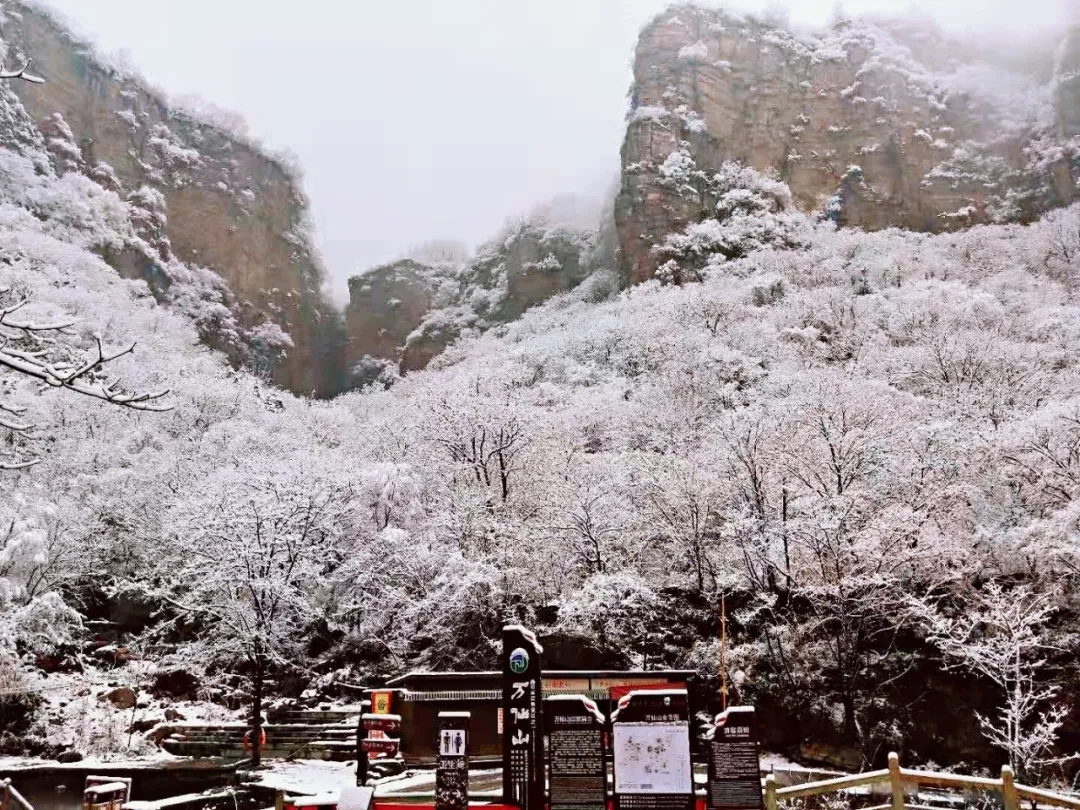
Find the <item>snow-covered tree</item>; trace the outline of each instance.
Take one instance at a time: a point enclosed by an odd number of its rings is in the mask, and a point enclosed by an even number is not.
[[[32,657],[49,653],[70,643],[81,624],[80,616],[65,603],[50,576],[50,566],[57,561],[51,558],[51,525],[56,510],[54,506],[17,493],[0,507],[0,660],[14,661],[21,651]]]
[[[713,215],[690,224],[682,232],[668,235],[654,250],[662,261],[657,272],[661,279],[675,284],[700,280],[716,266],[766,247],[791,248],[806,245],[812,228],[809,220],[796,209],[786,184],[734,162],[725,162],[719,171],[710,175],[698,168],[686,143],[670,155],[659,171],[662,183],[695,200]]]
[[[957,581],[1000,574],[1015,602],[1053,607],[1054,643],[1067,648],[1080,636],[1071,590],[1051,586],[1080,572],[1075,539],[1080,529],[1079,311],[1070,284],[1076,208],[1034,223],[936,235],[832,230],[795,215],[784,184],[731,163],[718,173],[698,169],[691,146],[677,148],[660,173],[667,190],[706,210],[704,220],[660,239],[679,284],[647,283],[620,292],[593,233],[558,224],[554,212],[512,224],[469,262],[455,246],[435,245],[414,255],[435,308],[409,341],[460,336],[428,371],[400,376],[384,363],[358,362],[357,377],[373,384],[330,402],[310,402],[273,388],[198,344],[200,335],[235,361],[267,370],[292,341],[282,325],[242,311],[219,275],[178,261],[168,244],[165,199],[150,187],[125,188],[107,167],[80,164],[58,120],[48,141],[1,91],[0,110],[20,127],[21,149],[0,149],[0,284],[9,288],[6,347],[37,359],[40,375],[74,372],[108,348],[139,344],[139,354],[117,357],[103,369],[127,381],[113,393],[171,389],[171,411],[150,415],[94,404],[10,368],[0,373],[1,418],[40,428],[3,433],[10,461],[41,460],[0,477],[0,664],[23,683],[38,657],[84,639],[79,610],[136,591],[165,618],[142,653],[197,668],[212,691],[227,682],[233,697],[271,694],[276,676],[291,672],[317,684],[389,676],[409,668],[491,667],[505,613],[554,628],[632,663],[674,667],[714,662],[715,601],[724,592],[732,605],[732,670],[743,694],[788,711],[811,734],[873,753],[905,739],[912,691],[942,676],[938,659],[910,640],[908,601],[946,575]],[[510,293],[520,274],[589,273],[598,280],[520,314]],[[992,717],[995,742],[1053,743],[1054,703],[1075,697],[1063,690],[1035,707],[1019,738]],[[199,159],[157,130],[147,168],[181,183]],[[686,109],[639,108],[636,113],[678,127],[691,144],[702,123]],[[146,259],[145,279],[122,279],[100,256]],[[1009,711],[1018,716],[1048,686],[1037,666],[1026,699]],[[1015,758],[1053,759],[1062,752],[1024,743]],[[108,387],[100,365],[76,380]],[[1001,639],[979,625],[967,646]],[[697,63],[711,51],[692,45],[683,58]],[[1048,621],[1033,627],[1040,644],[1049,644]],[[991,610],[967,599],[969,619]],[[1050,655],[1032,648],[1024,667]]]
[[[645,668],[649,665],[648,650],[658,640],[649,637],[650,627],[655,627],[659,614],[664,610],[662,600],[648,584],[632,573],[596,574],[589,578],[575,595],[564,604],[559,619],[561,629],[595,639],[607,649],[631,660],[636,668]]]
[[[950,611],[927,600],[915,602],[916,610],[924,620],[931,640],[944,652],[952,666],[961,666],[990,680],[998,689],[1001,706],[997,717],[977,716],[984,734],[991,743],[1005,752],[1020,779],[1036,778],[1056,746],[1058,733],[1069,710],[1059,698],[1061,686],[1047,679],[1047,654],[1055,648],[1047,633],[1047,625],[1056,610],[1053,592],[1037,592],[1029,584],[1008,588],[995,581],[990,581],[957,611]]]
[[[1059,281],[1071,292],[1075,291],[1080,275],[1080,213],[1074,208],[1053,211],[1047,214],[1040,225],[1041,238],[1036,242],[1035,249],[1037,253],[1036,259],[1040,261],[1048,274],[1054,279]]]
[[[273,670],[303,670],[305,633],[323,612],[327,591],[323,583],[338,558],[337,543],[341,541],[351,494],[346,488],[308,470],[283,463],[276,471],[247,466],[213,477],[201,491],[177,505],[169,519],[169,533],[155,568],[162,586],[149,594],[163,599],[181,621],[195,624],[194,639],[181,647],[189,657],[229,671],[240,666],[250,678],[252,763],[258,767],[267,679]]]
[[[0,80],[6,80],[19,79],[30,83],[39,84],[44,83],[44,79],[27,72],[31,66],[31,60],[27,60],[20,68],[13,70],[6,70],[0,64]]]
[[[71,322],[34,321],[26,299],[16,297],[10,287],[0,287],[0,371],[12,376],[33,380],[47,387],[60,388],[126,408],[145,411],[164,411],[172,407],[161,400],[168,392],[138,392],[125,390],[119,380],[111,380],[104,375],[104,366],[134,350],[134,345],[118,351],[106,351],[99,337],[94,338],[94,348],[89,352],[79,352],[73,342],[64,340],[70,333]],[[37,436],[32,422],[24,421],[26,407],[0,401],[0,427],[9,432],[6,445],[0,453],[0,469],[15,470],[33,465],[39,460],[33,448]]]

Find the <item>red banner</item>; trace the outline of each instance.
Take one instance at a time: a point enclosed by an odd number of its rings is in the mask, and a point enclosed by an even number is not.
[[[610,687],[610,694],[613,701],[617,701],[628,694],[635,691],[657,691],[679,689],[687,689],[685,683],[661,682],[653,683],[639,683],[631,685],[622,685]]]

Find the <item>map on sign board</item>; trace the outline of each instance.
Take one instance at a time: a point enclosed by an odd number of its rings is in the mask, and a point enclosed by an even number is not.
[[[685,794],[693,792],[689,729],[689,723],[662,724],[650,723],[616,723],[613,729],[615,784],[615,792],[621,794]]]

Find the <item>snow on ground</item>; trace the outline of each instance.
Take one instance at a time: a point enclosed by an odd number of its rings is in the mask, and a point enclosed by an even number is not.
[[[177,721],[219,723],[235,721],[239,714],[218,705],[206,702],[176,701],[150,695],[136,670],[130,667],[106,670],[88,669],[82,673],[39,675],[29,688],[43,700],[32,734],[44,739],[50,750],[75,750],[91,761],[108,762],[133,759],[158,761],[176,758],[160,750],[152,738],[153,729],[160,724]],[[137,701],[133,707],[122,708],[106,696],[120,689],[131,689]]]
[[[107,756],[103,757],[88,757],[73,763],[62,763],[52,760],[30,757],[0,757],[0,772],[26,771],[38,768],[46,768],[50,770],[60,770],[67,769],[79,771],[108,766],[113,772],[119,768],[130,770],[156,769],[165,761],[175,761],[179,759],[162,751],[148,756],[128,758]]]
[[[253,784],[287,792],[295,792],[307,795],[325,793],[355,785],[355,762],[331,762],[315,760],[298,760],[290,762],[271,762],[259,773]]]
[[[198,807],[204,806],[207,799],[207,793],[190,793],[154,801],[129,801],[124,806],[126,810],[169,810],[169,808],[179,808],[191,805]],[[230,787],[214,792],[221,795],[236,795]]]
[[[355,762],[332,762],[308,760],[270,763],[257,777],[253,783],[264,787],[307,795],[328,793],[338,789],[344,791],[355,786]],[[391,776],[375,781],[375,796],[434,791],[435,770],[411,770],[399,775]],[[501,775],[501,769],[470,770],[471,793],[477,796],[491,791],[483,790],[495,783]]]

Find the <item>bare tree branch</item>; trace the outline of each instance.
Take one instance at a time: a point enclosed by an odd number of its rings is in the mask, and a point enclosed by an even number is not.
[[[45,80],[43,78],[26,73],[33,61],[28,59],[22,67],[14,71],[5,71],[1,62],[0,65],[0,80],[15,79],[21,79],[28,82],[38,84],[44,84]]]
[[[38,323],[31,320],[12,320],[10,316],[26,307],[27,299],[19,299],[0,305],[0,368],[35,379],[53,388],[62,388],[121,407],[139,411],[162,412],[171,410],[173,406],[161,401],[170,391],[146,392],[128,391],[123,388],[119,379],[94,379],[95,375],[106,365],[134,351],[135,344],[114,352],[107,352],[100,338],[96,336],[94,351],[79,364],[56,359],[54,349],[47,344],[45,348],[38,348],[50,333],[67,336],[71,322],[53,323]],[[6,417],[22,416],[26,409],[0,403],[0,427],[17,434],[28,435],[35,427],[33,423]],[[0,458],[0,470],[17,470],[32,466],[39,459],[23,457],[16,452]],[[10,288],[0,287],[0,301],[11,294]],[[21,343],[29,344],[25,349],[15,347]]]

